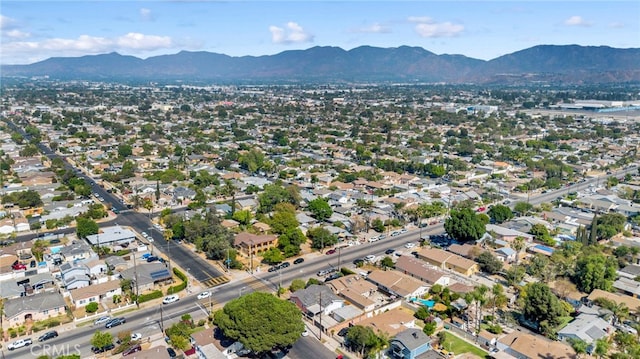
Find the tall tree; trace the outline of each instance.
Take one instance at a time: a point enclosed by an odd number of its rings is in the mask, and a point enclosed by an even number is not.
[[[271,294],[260,292],[254,292],[228,302],[223,308],[214,314],[214,322],[222,331],[225,336],[240,341],[248,349],[256,353],[261,354],[276,348],[284,348],[295,343],[299,338],[305,328],[300,310],[291,302],[277,298]]]
[[[516,253],[516,265],[520,264],[519,263],[520,255],[521,251],[525,248],[526,242],[525,243],[525,238],[521,236],[517,236],[510,244],[510,246]]]
[[[499,204],[495,205],[489,209],[488,214],[493,221],[497,223],[502,223],[511,219],[515,216],[512,211],[509,207],[504,205]]]
[[[618,268],[616,258],[611,256],[606,256],[601,253],[595,253],[593,254],[580,256],[577,260],[574,278],[574,280],[581,291],[588,293],[595,289],[599,289],[607,291],[612,289],[613,282],[616,278],[616,272]]]
[[[477,241],[485,234],[486,230],[485,224],[480,216],[470,208],[463,208],[458,210],[452,210],[451,215],[445,222],[444,226],[447,233],[455,239],[462,242],[473,241]]]
[[[329,218],[333,214],[333,210],[329,204],[325,199],[319,197],[309,202],[308,209],[314,216],[318,221],[323,221]]]

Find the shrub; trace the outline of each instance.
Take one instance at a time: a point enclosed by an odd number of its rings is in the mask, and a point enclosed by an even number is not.
[[[161,298],[163,295],[162,291],[158,290],[156,290],[149,293],[143,294],[138,296],[138,303],[143,303],[147,301],[159,298]]]
[[[197,326],[201,327],[205,325],[206,321],[205,319],[200,319],[197,324]]]
[[[346,276],[348,275],[355,274],[355,272],[350,269],[346,267],[342,267],[340,270],[341,273]]]
[[[184,281],[183,282],[175,286],[172,286],[168,288],[167,293],[168,295],[177,293],[183,290],[187,287],[187,283],[188,282]]]
[[[99,308],[98,303],[94,302],[88,303],[85,307],[86,312],[90,314],[93,313],[95,313]]]
[[[487,328],[487,332],[488,331],[494,334],[500,334],[502,333],[502,329],[500,325],[496,324],[497,325],[491,325]]]

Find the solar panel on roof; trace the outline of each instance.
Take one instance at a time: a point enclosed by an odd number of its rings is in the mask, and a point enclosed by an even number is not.
[[[164,270],[155,271],[150,273],[151,278],[155,280],[155,279],[162,278],[170,276],[170,274],[168,270],[166,269],[162,269]]]

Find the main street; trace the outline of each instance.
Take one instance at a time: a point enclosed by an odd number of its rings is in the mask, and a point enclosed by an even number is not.
[[[127,319],[126,324],[107,330],[115,336],[118,332],[126,330],[141,333],[143,338],[160,333],[161,318],[165,328],[179,319],[181,315],[189,313],[196,319],[206,317],[208,308],[212,305],[216,308],[233,299],[256,290],[275,291],[280,282],[287,287],[293,279],[315,277],[317,271],[331,267],[346,266],[353,266],[351,262],[357,258],[361,258],[369,254],[380,255],[388,248],[402,246],[408,242],[418,242],[420,231],[414,230],[398,236],[375,242],[344,248],[337,253],[330,255],[316,255],[300,264],[293,265],[278,272],[265,272],[252,274],[238,275],[243,278],[210,289],[213,293],[212,298],[200,300],[196,298],[197,293],[192,293],[175,303],[166,305],[159,304],[149,308],[145,308],[121,315],[113,314]],[[73,348],[77,345],[82,358],[91,357],[90,346],[91,337],[96,330],[106,330],[103,326],[95,327],[88,324],[72,330],[60,332],[60,336],[44,343],[59,348]],[[21,348],[11,353],[11,358],[34,358],[29,348]],[[424,234],[442,233],[442,224],[423,229]],[[33,346],[34,353],[42,348]],[[32,339],[36,340],[38,335],[34,335]]]

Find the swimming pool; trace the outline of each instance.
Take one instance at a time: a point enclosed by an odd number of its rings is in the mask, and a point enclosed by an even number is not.
[[[60,250],[64,247],[62,246],[58,246],[54,247],[50,247],[51,254],[56,254],[60,252]]]
[[[421,304],[425,306],[430,309],[434,307],[435,303],[435,301],[431,300],[427,300],[419,298],[415,298],[415,297],[410,299],[412,303],[413,302],[416,302]]]

